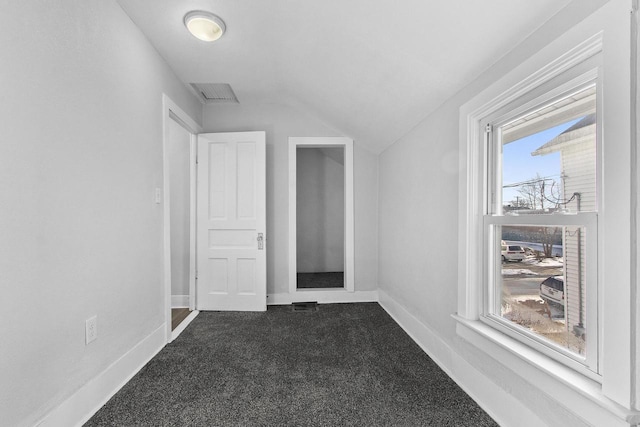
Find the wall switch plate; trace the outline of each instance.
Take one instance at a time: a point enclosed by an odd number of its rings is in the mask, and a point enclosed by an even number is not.
[[[88,344],[95,340],[97,337],[97,315],[86,320],[85,325],[86,344]]]

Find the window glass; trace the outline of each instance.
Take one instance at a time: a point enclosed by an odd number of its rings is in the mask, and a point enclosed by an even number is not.
[[[588,321],[587,298],[594,297],[596,292],[587,293],[587,263],[596,261],[587,257],[587,234],[593,233],[594,216],[597,211],[596,88],[592,83],[550,99],[525,112],[491,126],[491,182],[488,202],[489,252],[495,261],[490,268],[487,296],[489,315],[497,317],[502,324],[528,336],[541,343],[578,359],[587,358],[587,325],[595,324]]]
[[[544,227],[530,226],[495,226],[500,230],[498,235],[506,242],[518,242],[519,246],[509,245],[507,250],[502,246],[499,269],[496,275],[496,298],[494,312],[506,321],[523,328],[545,340],[580,356],[585,356],[586,316],[586,287],[585,250],[586,234],[585,227],[575,226],[564,226]]]
[[[502,153],[502,168],[501,172],[502,192],[502,208],[505,213],[542,213],[592,211],[596,211],[596,100],[595,87],[589,87],[558,100],[500,127],[500,137]]]

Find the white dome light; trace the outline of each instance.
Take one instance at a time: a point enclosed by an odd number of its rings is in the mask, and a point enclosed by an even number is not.
[[[184,23],[186,27],[193,36],[203,41],[210,42],[216,41],[224,34],[226,27],[222,19],[212,13],[201,11],[192,11],[185,15],[184,19]]]

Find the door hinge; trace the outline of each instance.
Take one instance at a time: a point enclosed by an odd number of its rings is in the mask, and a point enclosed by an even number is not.
[[[485,133],[490,133],[494,130],[493,129],[491,124],[487,123],[485,126]]]

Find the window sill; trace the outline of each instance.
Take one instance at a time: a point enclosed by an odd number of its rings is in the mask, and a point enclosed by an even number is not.
[[[492,357],[499,362],[516,373],[529,383],[543,392],[561,405],[588,420],[592,420],[608,415],[632,425],[640,423],[640,412],[629,410],[614,402],[603,394],[601,384],[546,356],[518,341],[500,332],[478,320],[469,320],[455,314],[451,316],[457,321],[456,329],[457,335],[461,338]],[[592,414],[594,407],[588,403],[594,404],[607,413]]]

